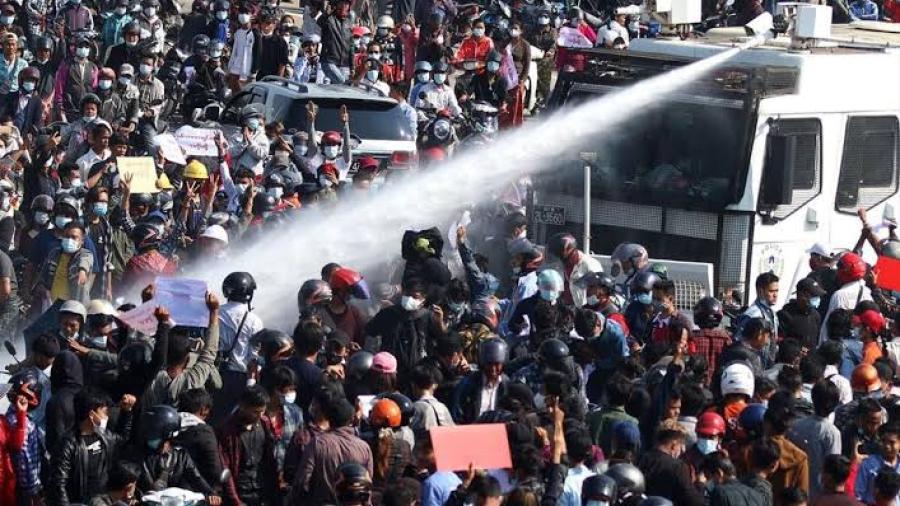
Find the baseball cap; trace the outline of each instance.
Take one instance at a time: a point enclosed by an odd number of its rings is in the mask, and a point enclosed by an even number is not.
[[[814,297],[820,297],[826,294],[826,292],[819,284],[815,279],[809,278],[808,277],[800,280],[797,285],[797,293],[801,292],[806,293]]]
[[[885,329],[885,318],[881,313],[871,309],[862,313],[859,317],[860,323],[874,333],[879,333]]]
[[[372,370],[377,372],[389,374],[397,372],[397,360],[393,355],[387,352],[379,352],[373,356]]]
[[[807,253],[817,255],[828,258],[832,258],[834,255],[834,251],[830,247],[825,244],[821,242],[817,242],[807,250]]]

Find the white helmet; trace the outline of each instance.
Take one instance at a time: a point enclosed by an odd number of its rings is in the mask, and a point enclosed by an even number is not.
[[[394,29],[395,24],[393,18],[388,15],[382,15],[377,19],[376,28],[386,28],[390,30]]]
[[[86,318],[86,310],[83,304],[77,300],[67,300],[60,305],[58,312],[61,313],[67,313],[74,314],[79,316],[83,319]]]
[[[98,315],[117,316],[118,314],[110,301],[103,299],[92,299],[87,306],[86,310],[87,316]]]
[[[748,365],[741,363],[733,363],[725,368],[722,375],[720,384],[722,395],[735,394],[743,394],[752,397],[754,393],[755,380],[752,370]]]

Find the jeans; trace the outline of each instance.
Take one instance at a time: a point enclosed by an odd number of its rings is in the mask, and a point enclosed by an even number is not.
[[[349,67],[343,67],[331,62],[322,62],[321,69],[332,84],[344,84],[349,78],[350,71]]]

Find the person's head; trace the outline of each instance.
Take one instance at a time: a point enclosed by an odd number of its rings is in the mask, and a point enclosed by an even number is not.
[[[888,462],[894,463],[900,453],[900,425],[896,422],[892,422],[881,425],[878,430],[878,434],[880,446],[880,452],[883,459]]]
[[[204,388],[194,388],[185,390],[178,395],[178,407],[181,412],[189,413],[194,415],[201,419],[206,420],[209,416],[211,412],[213,404],[213,400],[208,391]]]
[[[297,376],[290,367],[280,364],[273,367],[264,368],[260,378],[260,384],[266,391],[269,394],[270,400],[277,400],[280,405],[295,403],[297,395]]]
[[[110,139],[112,134],[112,131],[108,124],[104,123],[96,123],[91,130],[90,141],[92,150],[96,153],[103,153],[108,148]]]
[[[440,371],[428,365],[421,364],[414,367],[411,372],[410,378],[413,388],[420,394],[426,392],[432,392],[442,380]]]
[[[584,339],[589,339],[597,337],[602,333],[605,326],[605,318],[598,313],[590,309],[584,308],[576,311],[574,323],[575,330],[578,335]]]
[[[485,36],[485,24],[483,20],[478,19],[472,23],[472,36],[477,39]]]
[[[836,384],[827,379],[823,379],[816,383],[813,387],[811,395],[815,414],[821,417],[826,417],[832,413],[840,404],[840,392]]]
[[[236,421],[244,426],[252,425],[257,423],[265,412],[267,406],[269,402],[269,396],[264,388],[260,385],[254,385],[244,390],[239,397],[237,409],[234,414]]]
[[[766,434],[770,436],[777,436],[785,434],[789,428],[794,417],[795,399],[793,393],[780,391],[775,393],[769,401],[767,409],[763,417],[763,423]]]
[[[276,18],[273,14],[265,13],[260,18],[260,29],[264,35],[270,35],[274,33],[276,22]]]
[[[810,385],[814,384],[824,377],[825,364],[819,356],[815,354],[808,354],[801,359],[799,366],[799,370],[801,374],[802,383]]]
[[[796,297],[801,306],[810,308],[817,309],[821,303],[821,299],[826,293],[826,292],[815,279],[807,277],[798,282],[797,287]]]
[[[756,279],[755,286],[758,300],[762,301],[769,306],[772,306],[776,304],[778,298],[779,288],[779,277],[770,271],[760,274]]]
[[[419,502],[421,494],[421,485],[419,481],[413,478],[405,477],[396,480],[385,489],[382,498],[381,506],[416,506]]]
[[[485,378],[490,382],[496,382],[501,377],[508,354],[507,344],[501,339],[495,338],[483,341],[480,345],[479,354],[479,365]]]
[[[13,33],[7,33],[3,38],[3,48],[4,54],[7,58],[11,58],[18,53],[18,37]]]
[[[860,325],[859,330],[859,337],[864,343],[874,341],[881,335],[885,328],[885,317],[878,311],[870,309],[863,312],[859,316]]]
[[[882,410],[881,406],[878,401],[872,398],[863,398],[858,402],[856,413],[856,422],[858,427],[866,434],[870,436],[876,435],[880,426],[884,422]]]
[[[809,251],[810,256],[809,261],[809,266],[812,271],[816,271],[822,269],[829,269],[834,268],[835,258],[830,248],[821,243],[816,243]]]
[[[844,485],[850,475],[851,465],[850,460],[846,457],[840,454],[832,454],[825,456],[822,471],[822,484],[825,492],[835,493],[844,491]]]
[[[675,285],[673,280],[664,279],[654,283],[652,290],[652,294],[653,302],[657,310],[665,314],[672,314],[677,310],[675,298]]]
[[[782,490],[780,494],[781,504],[785,506],[807,506],[808,496],[806,492],[798,487],[789,487]]]
[[[109,398],[101,391],[91,388],[84,388],[75,396],[73,405],[75,420],[84,429],[89,427],[101,431],[105,430],[109,417],[108,409],[111,403]]]
[[[685,434],[680,430],[672,428],[661,428],[657,432],[654,440],[656,449],[665,453],[675,458],[680,458],[685,449]]]
[[[610,406],[617,407],[624,406],[629,400],[632,394],[633,389],[632,384],[628,379],[621,375],[617,374],[610,378],[605,386],[606,398]]]
[[[320,324],[310,321],[301,321],[296,326],[293,333],[294,346],[299,356],[303,358],[313,357],[321,350],[326,338],[326,333],[324,329]]]
[[[35,366],[39,369],[45,370],[51,367],[56,357],[61,352],[59,341],[55,336],[47,334],[42,334],[35,338],[32,345],[31,357]]]
[[[743,326],[743,340],[747,345],[756,350],[762,350],[767,346],[772,335],[773,330],[769,322],[762,318],[752,318]]]
[[[79,333],[84,323],[86,315],[86,310],[84,306],[76,300],[70,300],[63,304],[60,308],[58,316],[59,327],[62,334],[68,337],[73,337]]]
[[[875,476],[874,485],[875,506],[896,506],[896,498],[900,492],[900,474],[889,468],[884,468]]]
[[[827,366],[833,366],[837,367],[841,363],[843,351],[843,347],[840,341],[829,339],[822,343],[819,347],[816,352],[822,361]]]
[[[828,317],[826,323],[826,327],[829,338],[838,340],[850,337],[852,333],[852,313],[848,310],[839,308],[832,311]]]
[[[410,278],[402,282],[402,293],[400,301],[401,307],[408,311],[415,311],[420,309],[424,304],[426,299],[427,289],[424,282],[415,278]]]
[[[753,472],[761,473],[768,477],[777,470],[781,455],[780,447],[769,439],[759,439],[751,445],[750,460],[750,467]]]
[[[344,19],[349,16],[350,8],[350,0],[337,0],[334,5],[333,13],[340,19]]]
[[[73,221],[66,225],[62,237],[61,248],[64,253],[73,254],[80,250],[82,246],[84,237],[84,228],[78,223]]]
[[[133,463],[121,461],[116,463],[112,468],[108,477],[107,484],[107,491],[114,493],[118,499],[128,504],[135,496],[136,487],[139,476],[139,470]]]
[[[701,464],[699,470],[705,475],[706,479],[718,485],[723,483],[736,477],[736,469],[726,453],[722,451],[717,451],[705,456]]]

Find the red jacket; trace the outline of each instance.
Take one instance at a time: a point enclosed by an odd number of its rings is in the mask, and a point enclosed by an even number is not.
[[[484,63],[488,55],[493,48],[493,41],[489,37],[485,36],[477,40],[473,37],[468,37],[463,40],[455,56],[455,60],[458,62],[469,60],[475,60]]]
[[[16,411],[17,421],[15,428],[11,427],[5,417],[0,417],[0,504],[16,504],[16,475],[12,460],[12,454],[23,450],[27,436],[27,411]]]
[[[175,273],[178,265],[171,259],[162,254],[157,250],[151,250],[149,251],[135,255],[129,260],[125,268],[123,279],[125,286],[141,289],[154,281],[158,275],[171,275]]]

